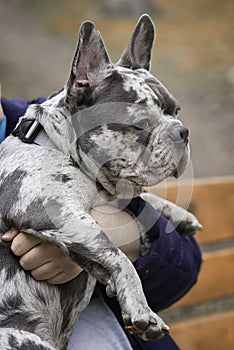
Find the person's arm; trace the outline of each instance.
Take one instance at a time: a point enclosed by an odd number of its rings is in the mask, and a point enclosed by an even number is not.
[[[31,271],[32,276],[37,280],[47,280],[48,283],[55,284],[62,284],[76,277],[81,271],[83,270],[72,261],[55,245],[35,237],[12,228],[2,237],[4,241],[12,241],[11,248],[14,254],[20,257],[19,262],[24,269]],[[106,205],[92,210],[91,214],[111,240],[133,261],[137,259],[140,255],[140,244],[138,227],[132,216],[126,212],[118,210],[112,207]]]

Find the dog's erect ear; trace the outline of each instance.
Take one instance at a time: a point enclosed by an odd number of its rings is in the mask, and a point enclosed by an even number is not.
[[[72,66],[71,74],[67,86],[67,91],[68,95],[75,97],[79,100],[80,104],[91,92],[105,77],[108,73],[108,69],[113,66],[110,60],[100,33],[96,27],[92,22],[84,22],[81,27],[79,35],[79,39],[78,44],[73,61]]]
[[[155,30],[154,25],[151,19],[148,15],[142,15],[139,20],[133,33],[131,41],[124,51],[120,59],[116,64],[124,67],[133,69],[144,68],[148,70],[150,69],[151,52],[153,44]]]

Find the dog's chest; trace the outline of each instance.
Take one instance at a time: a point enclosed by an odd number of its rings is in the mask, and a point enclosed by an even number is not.
[[[95,205],[99,205],[104,202],[103,195],[99,197],[97,186],[86,174],[76,167],[71,164],[70,159],[65,157],[62,153],[35,145],[22,144],[17,138],[9,138],[2,146],[0,157],[1,162],[0,177],[0,191],[5,200],[0,202],[0,212],[6,224],[16,224],[21,227],[30,227],[36,230],[54,228],[58,222],[57,217],[64,218],[67,214],[67,208],[78,208],[87,211]],[[3,223],[1,229],[4,229]]]

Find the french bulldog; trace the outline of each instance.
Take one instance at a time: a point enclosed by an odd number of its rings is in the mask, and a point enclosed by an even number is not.
[[[159,80],[149,72],[155,30],[151,18],[144,14],[139,20],[133,33],[131,41],[116,64],[111,62],[100,33],[92,22],[86,22],[82,24],[69,78],[65,86],[40,105],[31,105],[12,134],[0,146],[0,231],[3,232],[13,226],[25,232],[55,243],[85,270],[76,279],[63,285],[55,286],[36,281],[18,265],[17,258],[12,255],[8,244],[0,244],[0,334],[1,350],[24,349],[65,350],[77,316],[87,307],[98,279],[105,286],[108,296],[117,296],[126,328],[146,339],[158,339],[170,330],[159,316],[149,308],[138,276],[131,262],[108,238],[89,213],[91,208],[106,203],[116,203],[120,199],[130,199],[141,194],[144,186],[152,186],[171,176],[178,177],[185,170],[189,157],[188,130],[178,119],[179,104]],[[186,231],[199,229],[199,224],[192,214],[185,214]],[[172,204],[163,205],[169,214]]]

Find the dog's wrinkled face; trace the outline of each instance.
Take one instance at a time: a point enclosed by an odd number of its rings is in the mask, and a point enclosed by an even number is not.
[[[188,131],[176,117],[180,108],[178,103],[163,85],[149,72],[151,53],[154,37],[154,27],[149,16],[145,15],[140,18],[129,45],[125,50],[119,62],[115,65],[110,61],[100,34],[94,25],[89,22],[85,22],[81,29],[78,46],[73,63],[71,75],[66,87],[65,103],[71,111],[72,117],[71,121],[76,131],[76,145],[79,156],[86,168],[92,168],[99,181],[103,182],[102,178],[108,179],[108,182],[114,185],[121,179],[127,179],[138,185],[151,186],[170,176],[179,176],[184,170],[189,159]]]
[[[177,118],[177,114],[180,109],[179,105],[160,82],[144,69],[132,70],[120,67],[115,67],[112,73],[115,77],[100,94],[97,104],[82,111],[79,117],[80,125],[78,129],[83,131],[78,140],[78,146],[100,166],[107,177],[116,182],[124,178],[144,186],[151,186],[170,176],[177,176],[183,172],[186,166],[189,154],[188,139],[188,132]]]

